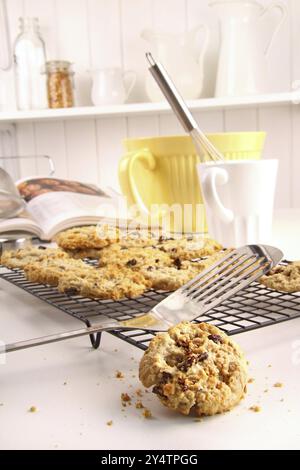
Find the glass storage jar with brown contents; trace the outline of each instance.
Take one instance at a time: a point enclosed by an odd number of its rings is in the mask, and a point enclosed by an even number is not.
[[[71,63],[67,61],[50,61],[46,63],[47,82],[48,100],[49,108],[66,108],[74,106],[73,78],[74,74]]]

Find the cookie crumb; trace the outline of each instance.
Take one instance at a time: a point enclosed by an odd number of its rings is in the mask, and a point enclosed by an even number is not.
[[[37,407],[35,406],[31,406],[28,410],[28,412],[33,413],[37,412]]]
[[[283,383],[279,382],[277,382],[272,386],[275,388],[282,388],[283,387]]]
[[[112,426],[113,425],[113,421],[111,420],[107,422],[106,425],[108,426]]]
[[[281,401],[279,402],[284,402],[284,398],[283,398],[279,400]]]
[[[144,406],[141,401],[137,401],[136,406],[135,404],[136,409],[144,409]]]
[[[67,382],[64,382],[63,385],[66,386],[67,384]]]
[[[265,388],[264,393],[268,393],[269,391],[270,390],[266,389]]]
[[[257,405],[253,405],[255,406],[251,406],[249,409],[249,410],[254,412],[257,413],[261,411],[261,407]]]
[[[136,392],[135,392],[138,397],[143,397],[143,393],[141,389],[137,389]]]
[[[118,349],[114,349],[114,352],[118,352]]]
[[[268,368],[271,368],[273,366],[270,364],[269,363]]]
[[[202,418],[198,418],[193,421],[195,422],[201,422],[204,420]]]
[[[254,378],[249,378],[248,381],[249,384],[253,383],[255,380]]]
[[[115,377],[119,379],[123,379],[124,378],[124,374],[120,371],[116,371],[115,376]]]
[[[121,396],[122,405],[125,406],[126,406],[126,403],[130,404],[131,402],[131,397],[126,393],[122,393]]]
[[[152,418],[152,414],[150,410],[146,408],[145,408],[143,412],[143,415],[145,419],[150,419]]]

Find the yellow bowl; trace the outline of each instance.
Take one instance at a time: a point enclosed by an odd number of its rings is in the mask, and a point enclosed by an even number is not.
[[[266,137],[266,132],[234,132],[232,133],[227,133],[205,134],[212,143],[224,156],[226,160],[245,159],[260,159],[262,154]]]

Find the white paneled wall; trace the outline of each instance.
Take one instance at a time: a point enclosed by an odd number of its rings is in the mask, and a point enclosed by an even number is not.
[[[48,59],[67,59],[73,62],[76,73],[76,85],[77,105],[90,105],[91,69],[116,66],[125,70],[134,69],[137,73],[137,82],[129,100],[131,102],[142,102],[147,101],[143,78],[147,72],[144,53],[150,47],[139,37],[143,28],[152,28],[175,33],[190,29],[200,23],[206,23],[211,31],[209,48],[205,60],[205,75],[203,97],[213,96],[215,83],[219,42],[218,22],[214,10],[208,5],[210,0],[7,0],[12,38],[16,37],[18,26],[17,17],[24,15],[34,15],[40,18],[42,34],[46,42]],[[50,154],[55,163],[58,176],[74,178],[117,187],[117,165],[122,152],[122,140],[127,137],[150,136],[183,133],[175,117],[168,114],[147,117],[119,117],[72,121],[59,121],[47,123],[26,123],[17,125],[18,154]],[[277,207],[300,207],[299,175],[300,171],[300,105],[283,106],[220,111],[202,111],[195,114],[201,127],[207,132],[257,130],[266,130],[268,134],[265,153],[267,157],[276,157],[280,159],[280,170]],[[277,37],[269,58],[270,74],[270,92],[289,91],[294,80],[300,79],[300,0],[283,0],[289,8],[289,18]],[[15,107],[14,96],[13,72],[0,72],[1,93],[0,102],[2,109]],[[33,160],[22,167],[24,175],[42,170],[40,160]],[[266,6],[270,0],[259,0]]]

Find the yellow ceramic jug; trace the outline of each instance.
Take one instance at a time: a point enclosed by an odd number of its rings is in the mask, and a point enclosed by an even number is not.
[[[127,200],[129,206],[137,206],[143,223],[163,225],[165,229],[180,232],[194,232],[203,233],[207,232],[203,202],[197,174],[196,166],[200,161],[191,138],[187,136],[171,136],[139,139],[130,139],[125,141],[124,145],[127,152],[120,161],[119,168],[119,178],[121,189]],[[265,137],[265,133],[232,133],[208,135],[209,140],[216,144],[220,151],[224,151],[225,159],[260,158]]]

